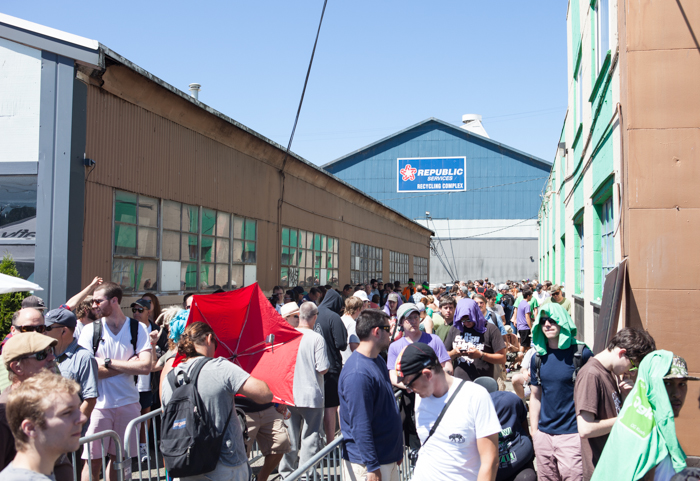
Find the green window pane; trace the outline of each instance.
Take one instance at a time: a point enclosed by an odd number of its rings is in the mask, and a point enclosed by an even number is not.
[[[290,244],[290,232],[289,228],[283,228],[282,231],[282,245],[285,246],[289,246]]]
[[[327,254],[326,253],[327,257],[326,267],[330,269],[331,268],[333,268],[333,255],[331,254]]]
[[[290,245],[293,247],[297,247],[298,243],[298,234],[296,229],[292,229],[291,231],[290,229]]]
[[[338,253],[338,242],[339,242],[337,238],[335,240],[334,238],[333,251],[334,253]]]
[[[136,246],[136,227],[134,226],[119,224],[115,224],[114,239],[115,255],[137,255]]]
[[[297,249],[291,248],[290,250],[289,261],[289,265],[294,266],[296,266],[297,256]]]
[[[306,231],[300,230],[299,233],[299,247],[300,247],[304,248],[306,245]]]
[[[320,234],[314,234],[314,240],[313,249],[319,251],[321,250],[321,238]]]
[[[198,225],[199,217],[199,212],[198,207],[194,206],[187,205],[183,205],[182,214],[182,231],[194,233],[198,233],[199,223]]]
[[[327,237],[324,235],[322,235],[321,238],[321,246],[320,250],[326,251],[326,241]]]
[[[135,261],[124,259],[114,259],[113,262],[112,277],[112,281],[120,285],[123,290],[128,291],[132,291],[134,288],[134,279]]]
[[[142,226],[154,227],[154,228],[158,227],[158,211],[159,203],[157,199],[147,197],[143,196],[139,196],[138,201],[138,223]]]
[[[165,200],[163,203],[163,228],[166,229],[175,230],[179,231],[181,226],[180,224],[181,218],[181,203]]]
[[[256,221],[254,220],[246,219],[245,224],[245,240],[251,241],[255,241],[256,239]]]
[[[200,274],[200,287],[203,289],[210,289],[214,287],[215,281],[215,264],[202,264]]]
[[[197,250],[198,240],[197,235],[186,234],[182,234],[181,241],[181,260],[186,261],[188,260],[195,261],[197,260]]]
[[[295,265],[302,267],[305,267],[307,251],[302,250],[298,250],[298,257],[297,261],[298,261]]]
[[[202,209],[202,235],[215,235],[216,229],[216,211],[209,209]]]
[[[290,265],[291,261],[289,253],[289,248],[287,247],[283,247],[282,250],[282,257],[281,259],[282,265]]]
[[[208,237],[202,236],[201,253],[201,258],[203,262],[214,262],[214,237]]]
[[[136,290],[141,291],[158,290],[157,281],[157,261],[136,261],[135,282]]]
[[[311,232],[307,232],[306,235],[306,249],[310,249],[309,250],[313,249],[313,244],[314,234]]]
[[[229,268],[228,264],[216,264],[216,270],[215,283],[223,288],[231,288],[228,284],[228,280]]]
[[[334,243],[333,241],[334,239],[330,237],[328,237],[327,242],[327,251],[329,252],[333,252],[333,247]]]
[[[154,228],[140,227],[138,229],[138,255],[142,257],[157,257],[157,248],[158,230]]]
[[[252,264],[256,263],[256,246],[254,242],[245,242],[244,261],[246,263]]]
[[[227,213],[219,212],[217,213],[216,236],[228,238],[230,237],[230,227],[231,215]]]
[[[197,264],[193,264],[181,263],[181,290],[195,290],[197,287]]]
[[[133,224],[136,224],[136,217],[137,195],[128,192],[116,191],[115,208],[115,222],[121,222]]]
[[[163,251],[162,255],[164,260],[173,260],[175,261],[180,260],[180,232],[163,231],[163,245],[162,247]]]

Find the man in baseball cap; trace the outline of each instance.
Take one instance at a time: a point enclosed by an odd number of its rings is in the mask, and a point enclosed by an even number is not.
[[[36,296],[32,295],[33,296],[29,296],[22,301],[22,308],[32,308],[42,310],[42,311],[46,309],[46,305],[42,299]]]
[[[423,445],[413,475],[415,479],[495,479],[498,462],[498,438],[501,428],[498,417],[488,392],[476,383],[464,381],[445,373],[434,350],[427,344],[416,342],[405,347],[397,359],[395,367],[397,375],[408,391],[417,393],[415,413],[417,432]],[[446,408],[441,421],[430,437],[430,442],[426,443],[429,433],[446,404],[454,396],[454,401]]]
[[[298,327],[299,323],[299,314],[300,310],[299,305],[295,302],[288,302],[282,306],[281,311],[281,316],[293,327]]]

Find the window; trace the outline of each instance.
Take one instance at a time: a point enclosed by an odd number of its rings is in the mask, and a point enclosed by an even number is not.
[[[414,273],[414,278],[418,284],[428,281],[428,259],[416,256],[413,257]]]
[[[583,122],[583,104],[584,106],[583,97],[584,99],[583,90],[583,77],[582,73],[583,69],[582,62],[579,62],[579,67],[578,72],[576,78],[576,94],[577,98],[576,111],[576,115],[574,127],[574,134],[578,130],[578,126]]]
[[[37,175],[0,176],[0,259],[8,254],[13,258],[20,277],[32,281],[34,272],[36,232]]]
[[[156,290],[158,286],[158,237],[159,203],[157,199],[126,192],[116,191],[114,207],[114,241],[112,281],[120,284],[125,291],[141,291]]]
[[[401,284],[405,284],[408,282],[409,274],[408,265],[409,258],[408,254],[399,253],[399,252],[390,251],[390,272],[391,282],[400,281]]]
[[[578,292],[582,295],[584,294],[585,280],[585,272],[584,251],[585,253],[584,244],[584,233],[583,220],[581,223],[576,226],[579,238],[579,273],[578,288]]]
[[[383,252],[381,248],[352,242],[351,247],[351,284],[368,283],[372,279],[381,279],[383,270],[382,262]]]
[[[602,278],[601,282],[604,282],[605,277],[615,266],[614,243],[614,225],[613,204],[612,197],[602,204],[601,231],[601,256]]]
[[[115,191],[114,243],[112,281],[119,283],[125,292],[141,292],[146,291],[167,292],[213,290],[220,288],[230,289],[251,284],[257,280],[256,263],[256,221],[202,207],[166,200],[157,199],[122,191]]]
[[[284,287],[293,287],[297,285],[307,287],[330,284],[334,286],[338,286],[338,239],[321,234],[287,227],[282,228],[282,248],[280,285]]]
[[[599,74],[603,64],[609,48],[609,0],[598,0],[595,11],[596,17],[596,73]]]

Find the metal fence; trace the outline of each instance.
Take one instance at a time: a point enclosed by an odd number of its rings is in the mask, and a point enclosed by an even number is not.
[[[145,463],[146,471],[146,479],[150,481],[154,476],[159,481],[167,479],[162,461],[162,457],[159,452],[158,433],[156,422],[157,419],[162,417],[162,408],[136,418],[127,425],[124,443],[127,461],[130,462],[132,457],[136,457],[136,463],[139,481],[143,481],[144,477],[144,463],[138,450],[135,454],[130,452],[131,440],[135,437],[137,441],[137,447],[139,444],[141,430],[145,428],[145,443],[148,448],[150,445],[150,438],[153,437],[154,453],[153,458],[150,454],[150,450]]]
[[[93,456],[91,450],[90,443],[99,440],[101,448],[100,456],[102,463],[102,472],[106,474],[109,458],[105,450],[104,440],[108,438],[115,444],[116,460],[114,467],[117,473],[117,481],[123,481],[130,478],[130,465],[125,476],[125,467],[122,447],[119,435],[115,431],[109,430],[84,437],[80,439],[80,449],[76,452],[72,453],[72,457],[74,480],[79,481],[81,474],[79,471],[78,456],[82,451],[83,445],[87,444],[88,456],[91,460]],[[93,481],[92,469],[88,469],[89,473],[89,480]],[[85,463],[90,463],[90,460],[86,460]]]

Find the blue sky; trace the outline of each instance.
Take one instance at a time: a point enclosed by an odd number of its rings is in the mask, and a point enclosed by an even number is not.
[[[566,0],[506,1],[447,0],[442,2],[379,0],[329,1],[292,151],[317,164],[323,164],[432,116],[457,125],[465,113],[483,114],[483,123],[491,138],[552,162],[566,111],[567,95],[566,62],[566,22],[567,4]],[[322,7],[322,0],[309,1],[99,2],[9,0],[1,12],[99,41],[184,92],[193,81],[203,84],[199,100],[283,145],[288,143]]]

